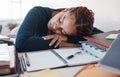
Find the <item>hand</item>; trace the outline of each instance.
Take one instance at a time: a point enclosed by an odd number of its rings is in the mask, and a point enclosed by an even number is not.
[[[52,40],[49,45],[50,46],[51,46],[55,43],[56,43],[55,46],[56,47],[60,45],[62,41],[67,41],[67,36],[59,34],[52,34],[54,35],[49,35],[42,37],[45,41],[46,40],[52,39]]]

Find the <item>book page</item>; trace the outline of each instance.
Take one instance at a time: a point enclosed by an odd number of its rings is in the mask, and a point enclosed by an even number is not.
[[[8,49],[8,45],[6,44],[0,44],[0,65],[9,65],[10,61],[9,50]]]
[[[14,45],[9,45],[11,46],[8,46],[10,57],[10,68],[14,68],[15,66],[15,49]]]
[[[43,50],[45,51],[40,51],[28,52],[27,54],[30,64],[30,66],[27,66],[27,71],[33,71],[43,69],[50,68],[54,68],[62,66],[63,66],[67,65],[63,63],[65,62],[63,62],[55,55],[49,50]]]
[[[69,66],[78,65],[86,64],[91,63],[97,62],[99,59],[85,52],[79,47],[77,48],[68,48],[54,49],[55,53],[56,52],[66,60]],[[68,55],[69,56],[72,55],[73,55],[75,56],[70,59],[67,59]],[[75,55],[74,54],[77,52],[82,52],[80,53],[79,53]]]

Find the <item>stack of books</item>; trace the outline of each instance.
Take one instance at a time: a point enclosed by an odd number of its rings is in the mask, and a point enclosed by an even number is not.
[[[14,45],[8,45],[7,43],[3,43],[1,44],[0,45],[0,77],[9,76],[7,77],[11,76],[14,77],[18,76],[18,72],[17,68],[16,64],[17,66],[16,61],[17,63],[16,58],[17,60],[16,56],[15,49]]]
[[[8,36],[2,35],[0,33],[0,40],[10,40],[10,38]]]

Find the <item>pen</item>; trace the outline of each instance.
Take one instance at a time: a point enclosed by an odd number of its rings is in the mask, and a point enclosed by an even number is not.
[[[75,55],[80,54],[81,54],[81,51],[79,51],[73,54],[68,56],[67,58],[68,60],[74,57]]]
[[[25,53],[26,61],[27,66],[30,66],[30,63],[28,58],[27,53]]]

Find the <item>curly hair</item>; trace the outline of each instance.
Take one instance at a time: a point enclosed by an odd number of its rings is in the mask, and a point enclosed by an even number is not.
[[[81,6],[79,7],[74,7],[69,9],[71,10],[69,10],[71,14],[74,14],[76,19],[75,25],[77,25],[76,29],[77,31],[77,35],[83,36],[86,35],[90,35],[92,33],[93,29],[94,17],[94,13],[91,11],[93,10],[91,10],[86,7]]]

